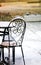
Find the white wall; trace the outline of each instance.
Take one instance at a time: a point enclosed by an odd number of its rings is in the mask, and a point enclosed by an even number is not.
[[[33,15],[35,14],[31,14],[29,15],[24,15],[24,19],[27,21],[41,21],[41,15],[39,14],[40,15],[37,14]]]

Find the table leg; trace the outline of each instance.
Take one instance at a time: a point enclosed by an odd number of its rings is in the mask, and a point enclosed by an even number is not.
[[[12,54],[13,60],[13,64],[15,64],[15,47],[13,47],[12,50]]]

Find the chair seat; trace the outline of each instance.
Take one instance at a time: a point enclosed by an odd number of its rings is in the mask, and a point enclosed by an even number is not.
[[[21,44],[19,44],[15,43],[17,42],[13,43],[15,42],[10,42],[10,44],[9,46],[9,42],[5,41],[7,42],[2,42],[0,45],[1,48],[2,46],[5,47],[11,47],[16,46],[14,47],[21,46]]]
[[[9,44],[9,42],[2,42],[1,45],[4,46],[9,47],[7,46],[12,46],[16,46],[16,43],[12,43],[11,41],[10,45]]]

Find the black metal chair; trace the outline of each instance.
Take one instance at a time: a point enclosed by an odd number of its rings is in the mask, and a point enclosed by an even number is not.
[[[24,34],[25,33],[25,29],[26,29],[26,23],[23,18],[18,17],[11,20],[11,21],[8,27],[12,26],[12,28],[9,29],[9,36],[11,37],[9,39],[11,39],[12,38],[12,43],[11,43],[11,46],[13,46],[13,49],[14,49],[14,47],[21,47],[22,57],[23,57],[23,62],[24,62],[24,65],[25,65],[24,53],[23,53],[23,49],[22,49],[22,42],[23,42]],[[13,57],[13,60],[14,60],[14,57]],[[13,53],[14,54],[14,52]],[[13,50],[14,51],[14,50]]]
[[[8,59],[9,57],[8,61],[8,65],[10,65],[10,48],[12,48],[13,57],[12,55],[13,59],[13,63],[15,63],[15,47],[21,47],[22,54],[24,65],[25,65],[24,52],[23,54],[22,44],[23,40],[26,27],[26,23],[23,18],[19,17],[16,18],[16,17],[12,19],[7,28],[4,29],[3,39],[2,42],[1,47],[2,45],[2,52],[3,62],[4,60],[4,49],[5,47],[8,48]]]
[[[9,35],[8,32],[8,27],[0,27],[0,36],[2,37],[2,41],[0,45],[0,51],[1,49],[0,54],[0,64],[4,65],[4,63],[7,64],[4,59],[4,48],[8,46],[3,45],[3,43],[6,43],[4,42],[8,40],[5,40],[5,36],[8,35]],[[2,56],[2,61],[1,58],[1,54]],[[7,31],[6,32],[6,30],[7,30]]]
[[[3,40],[2,36],[3,37],[3,34],[4,34],[4,28],[2,28],[0,27],[0,37]],[[1,49],[1,42],[0,42],[0,61],[1,61],[1,53],[2,53],[2,49]],[[1,41],[1,40],[0,40]]]

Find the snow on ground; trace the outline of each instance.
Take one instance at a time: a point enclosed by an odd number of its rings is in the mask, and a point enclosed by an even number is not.
[[[26,23],[26,31],[24,36],[24,40],[23,40],[23,51],[24,51],[25,61],[26,61],[26,65],[41,65],[41,22],[28,22]],[[16,65],[17,65],[17,63],[20,63],[20,65],[21,65],[21,62],[22,62],[21,60],[22,60],[22,56],[21,56],[21,49],[20,48],[15,48],[15,58],[16,58]],[[7,56],[7,53],[8,51],[6,51],[7,49],[5,49],[5,56]],[[11,54],[12,54],[12,53]],[[12,55],[11,55],[12,56]],[[22,65],[23,65],[23,64]]]

